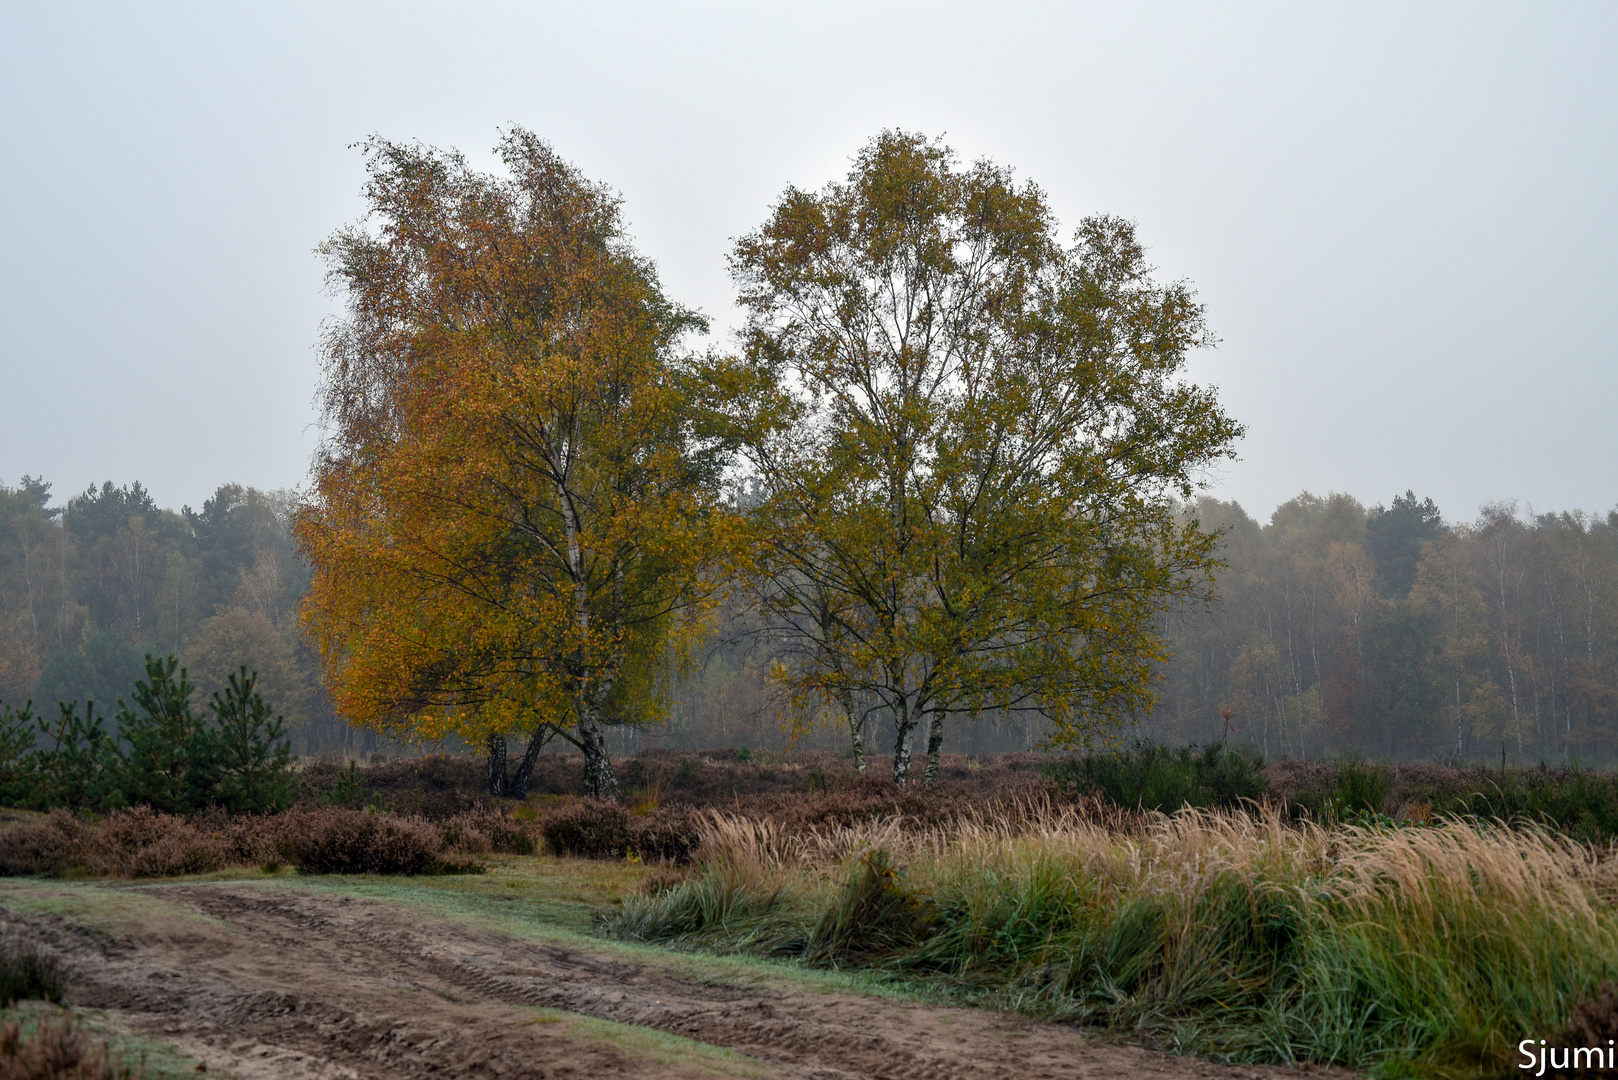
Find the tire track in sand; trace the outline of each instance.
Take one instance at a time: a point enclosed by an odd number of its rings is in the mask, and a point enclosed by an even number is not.
[[[727,1075],[854,1080],[1071,1080],[1136,1076],[1149,1080],[1278,1080],[1306,1073],[1282,1068],[1220,1065],[1089,1040],[1075,1028],[971,1009],[937,1007],[781,985],[766,989],[694,980],[650,955],[644,963],[564,945],[529,942],[435,918],[390,904],[298,889],[222,882],[161,887],[163,900],[192,907],[210,920],[140,914],[109,935],[79,930],[60,918],[7,912],[62,956],[69,970],[72,1004],[106,1010],[117,1025],[175,1045],[242,1078],[346,1076],[406,1080],[428,1077],[684,1077]],[[694,1055],[621,1037],[553,1015],[518,1012],[512,1006],[537,1006],[681,1036],[746,1056]],[[1314,1077],[1349,1077],[1343,1069],[1310,1069]]]

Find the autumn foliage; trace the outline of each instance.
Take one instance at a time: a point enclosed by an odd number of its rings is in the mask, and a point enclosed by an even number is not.
[[[586,180],[527,132],[514,131],[500,145],[507,178],[476,173],[461,157],[375,140],[367,145],[374,231],[360,226],[335,234],[324,249],[350,313],[325,336],[328,439],[296,534],[316,572],[302,618],[323,651],[335,704],[350,719],[404,735],[440,736],[452,731],[479,741],[518,730],[540,740],[555,732],[584,750],[594,793],[611,796],[616,785],[601,745],[603,727],[655,715],[662,675],[698,626],[714,563],[714,466],[692,450],[675,344],[701,321],[663,298],[651,267],[623,239],[616,198]]]

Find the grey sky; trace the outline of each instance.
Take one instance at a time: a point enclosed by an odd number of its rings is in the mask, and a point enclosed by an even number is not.
[[[756,226],[787,183],[813,188],[843,173],[852,152],[884,125],[940,134],[967,158],[988,154],[1044,187],[1067,227],[1090,211],[1131,217],[1165,276],[1193,280],[1224,343],[1195,364],[1251,432],[1214,489],[1261,517],[1304,487],[1383,502],[1410,486],[1462,520],[1486,500],[1516,498],[1541,510],[1618,505],[1618,366],[1612,334],[1618,278],[1618,5],[851,4],[627,5],[588,4],[32,5],[11,1],[0,12],[0,483],[43,474],[61,499],[92,482],[143,480],[162,505],[198,504],[222,481],[281,488],[302,482],[312,450],[317,326],[332,309],[312,247],[360,211],[361,158],[347,145],[371,133],[459,148],[484,163],[502,125],[523,124],[624,197],[633,232],[674,296],[711,314],[721,341],[733,323],[724,258],[730,239]]]

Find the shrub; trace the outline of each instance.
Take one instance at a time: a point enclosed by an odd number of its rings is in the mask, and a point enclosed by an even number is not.
[[[84,864],[86,847],[93,845],[94,826],[82,821],[66,810],[58,809],[43,817],[12,818],[0,822],[0,876],[59,875]]]
[[[550,850],[557,855],[596,858],[623,858],[633,855],[642,859],[687,862],[702,841],[702,817],[688,808],[662,808],[650,815],[633,814],[619,804],[581,799],[552,813],[541,821],[541,831]]]
[[[307,872],[403,874],[477,872],[483,868],[473,856],[493,850],[533,851],[534,841],[518,824],[498,814],[486,813],[438,825],[424,819],[333,808],[299,809],[283,815],[233,818],[219,812],[185,818],[140,807],[112,813],[100,822],[87,821],[60,810],[41,818],[0,821],[0,875],[64,875],[154,877],[207,872],[229,866],[278,867],[284,860]]]
[[[442,862],[443,838],[440,829],[423,819],[332,808],[288,812],[283,818],[279,848],[286,859],[305,873],[365,873],[399,875],[425,874],[446,869],[471,869],[465,862]]]
[[[141,1080],[146,1074],[143,1068],[131,1068],[114,1063],[111,1059],[105,1041],[94,1045],[85,1033],[70,1019],[37,1023],[30,1028],[17,1021],[0,1024],[0,1080]]]
[[[1547,1045],[1560,1048],[1581,1047],[1609,1047],[1618,1037],[1618,989],[1611,981],[1601,984],[1597,995],[1576,1005],[1567,1027],[1547,1040]],[[1608,1075],[1605,1069],[1569,1069],[1552,1069],[1547,1075],[1558,1078],[1593,1077]]]
[[[629,812],[618,804],[585,798],[547,817],[542,824],[542,833],[552,852],[561,856],[621,858],[627,855],[631,845]]]
[[[111,814],[96,828],[84,831],[83,868],[92,873],[130,877],[161,877],[218,870],[232,861],[232,846],[225,834],[229,823],[221,820],[189,819],[176,815],[158,813],[144,806]]]
[[[60,966],[52,956],[41,951],[36,944],[12,933],[0,934],[0,1003],[9,1007],[19,1000],[32,999],[57,1002],[61,1000],[64,980]]]
[[[1190,745],[1175,749],[1142,742],[1127,751],[1061,759],[1047,763],[1045,775],[1081,790],[1103,795],[1115,805],[1125,809],[1171,812],[1184,807],[1233,807],[1262,798],[1266,789],[1262,757],[1255,752],[1212,744],[1200,749]]]

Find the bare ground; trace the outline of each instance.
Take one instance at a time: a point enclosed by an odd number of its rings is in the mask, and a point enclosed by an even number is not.
[[[1066,1080],[1070,1078],[1137,1077],[1167,1080],[1299,1077],[1285,1068],[1224,1066],[1092,1040],[1075,1028],[976,1010],[938,1007],[778,983],[762,988],[694,978],[649,950],[643,963],[612,952],[532,942],[433,918],[400,906],[291,887],[212,882],[160,888],[161,903],[150,902],[140,889],[119,889],[117,921],[93,930],[69,915],[20,910],[6,900],[33,885],[0,881],[2,914],[57,952],[68,967],[71,1005],[104,1011],[113,1026],[177,1046],[207,1066],[241,1078],[600,1077],[760,1077]],[[1313,1077],[1349,1077],[1342,1069],[1314,1069]]]

